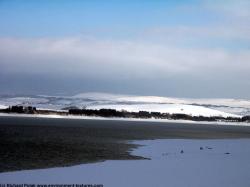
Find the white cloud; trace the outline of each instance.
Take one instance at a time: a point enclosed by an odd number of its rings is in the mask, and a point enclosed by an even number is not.
[[[192,74],[209,73],[215,71],[243,72],[250,69],[250,55],[249,50],[243,50],[235,52],[218,49],[204,49],[194,48],[190,49],[170,46],[167,45],[135,41],[128,41],[104,40],[77,38],[47,39],[49,38],[35,39],[26,39],[2,38],[0,41],[0,60],[1,71],[13,73],[31,73],[48,74],[61,73],[72,76],[76,75],[89,76],[98,76],[104,78],[111,78],[115,76],[127,78],[131,76],[144,78],[143,77],[163,76],[171,74],[177,74],[188,73]]]
[[[205,0],[203,6],[204,4],[204,6],[219,12],[222,14],[225,14],[225,16],[229,16],[231,18],[236,18],[245,19],[243,18],[249,19],[250,15],[250,1],[248,0],[215,0],[217,1]]]
[[[250,42],[250,0],[205,0],[200,2],[192,3],[181,7],[174,11],[178,12],[182,19],[174,24],[156,25],[158,26],[146,29],[143,33],[144,38],[148,37],[153,40],[171,43],[171,45],[187,45],[203,47],[232,48],[241,48],[246,46],[246,44]],[[173,17],[173,20],[177,19],[178,21],[178,15],[175,15],[177,18]],[[167,13],[165,16],[167,19]],[[211,45],[212,42],[215,45]]]
[[[214,24],[216,25],[204,26],[179,26],[163,27],[153,28],[149,29],[144,32],[144,35],[147,36],[154,38],[160,38],[164,40],[165,41],[170,41],[175,42],[179,44],[182,42],[189,41],[189,43],[194,43],[198,41],[196,40],[211,41],[224,41],[241,40],[250,41],[250,27],[249,25],[245,25],[227,24],[222,25]],[[238,43],[236,47],[242,47]],[[203,47],[206,47],[206,44],[204,43]],[[219,43],[217,46],[220,47]]]

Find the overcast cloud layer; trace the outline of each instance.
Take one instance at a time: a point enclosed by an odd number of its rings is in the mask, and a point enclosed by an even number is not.
[[[72,94],[80,92],[94,91],[137,94],[146,95],[158,95],[182,97],[219,97],[250,98],[250,29],[249,25],[250,19],[250,5],[248,1],[219,1],[215,4],[205,0],[203,4],[187,4],[178,7],[174,10],[185,15],[197,11],[206,11],[218,16],[218,20],[207,24],[186,24],[162,25],[143,28],[129,28],[131,35],[112,37],[112,33],[121,35],[127,31],[109,29],[102,35],[97,32],[81,34],[81,33],[68,36],[52,37],[48,35],[41,37],[14,36],[3,34],[0,38],[0,93],[21,93]]]

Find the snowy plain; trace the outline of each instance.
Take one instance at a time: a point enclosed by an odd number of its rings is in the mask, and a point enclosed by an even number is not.
[[[195,140],[173,139],[165,139],[163,140],[152,140],[138,141],[132,142],[143,146],[132,151],[132,154],[143,156],[152,160],[139,160],[119,161],[111,160],[103,162],[90,164],[86,164],[69,167],[55,168],[35,170],[18,171],[14,172],[0,173],[0,183],[51,184],[102,184],[109,187],[131,187],[136,186],[153,187],[151,186],[160,187],[170,186],[173,187],[183,187],[187,186],[194,187],[250,187],[250,139],[231,139],[209,140]]]

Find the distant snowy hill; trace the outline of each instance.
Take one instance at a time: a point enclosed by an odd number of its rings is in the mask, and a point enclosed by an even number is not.
[[[56,109],[60,109],[72,107],[85,108],[94,108],[98,109],[103,108],[113,108],[119,110],[138,111],[142,110],[147,111],[151,111],[173,113],[180,113],[187,114],[195,116],[199,115],[206,116],[221,116],[225,117],[230,116],[236,117],[237,116],[250,115],[250,100],[236,99],[200,99],[178,98],[165,97],[151,96],[143,96],[127,95],[104,93],[100,93],[96,92],[92,93],[83,93],[72,96],[50,96],[46,95],[24,96],[0,96],[0,107],[3,108],[7,106],[14,105],[31,105],[40,108]]]

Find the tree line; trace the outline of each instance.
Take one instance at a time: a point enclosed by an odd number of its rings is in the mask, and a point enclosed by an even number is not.
[[[147,119],[151,118],[158,119],[163,119],[182,120],[203,121],[216,121],[237,122],[250,122],[250,116],[236,117],[231,117],[213,116],[209,117],[201,116],[193,116],[185,114],[180,113],[168,114],[170,113],[151,112],[145,111],[133,112],[125,111],[127,110],[118,111],[114,109],[98,109],[100,110],[94,109],[69,109],[66,111],[47,110],[45,109],[37,109],[36,107],[28,106],[10,106],[9,108],[5,109],[1,109],[0,112],[5,113],[12,113],[33,114],[45,114],[50,115],[48,114],[67,115],[89,116],[104,117],[129,118],[140,118]]]

